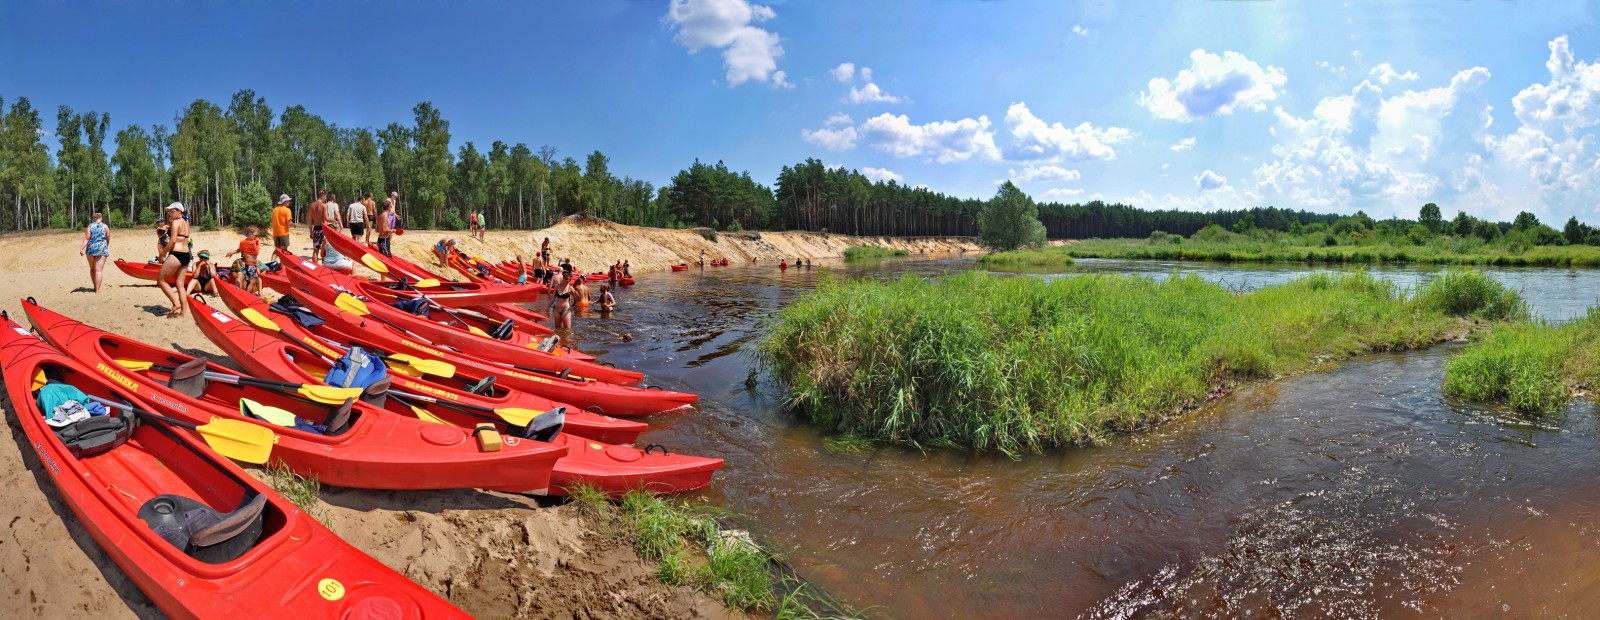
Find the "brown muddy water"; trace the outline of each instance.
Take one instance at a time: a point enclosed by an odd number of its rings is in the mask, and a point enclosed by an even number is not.
[[[759,339],[779,308],[814,286],[824,267],[783,272],[771,267],[734,267],[648,275],[618,294],[623,309],[610,319],[580,318],[574,340],[613,363],[647,372],[652,383],[699,393],[704,400],[692,412],[656,416],[645,439],[680,451],[725,457],[728,465],[702,497],[728,509],[812,585],[860,610],[896,617],[1507,617],[1594,616],[1600,592],[1600,413],[1588,402],[1575,403],[1562,415],[1535,421],[1498,408],[1450,401],[1440,393],[1443,365],[1459,347],[1361,357],[1328,370],[1242,391],[1151,431],[1113,439],[1108,445],[1012,459],[950,451],[922,452],[885,446],[858,453],[830,452],[822,436],[783,414],[781,390],[765,376],[747,386],[752,360],[740,350]],[[1580,315],[1600,288],[1600,271],[1526,269],[1492,272],[1528,294],[1537,312],[1558,320]],[[1193,272],[1241,289],[1285,280],[1306,269],[1083,260],[1079,270],[1145,273]],[[974,267],[971,258],[823,264],[835,274],[865,277],[929,276]],[[1434,269],[1380,270],[1407,286],[1427,279]]]

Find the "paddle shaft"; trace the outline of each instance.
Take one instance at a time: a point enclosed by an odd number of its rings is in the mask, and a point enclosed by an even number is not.
[[[467,408],[478,409],[492,412],[492,409],[478,407],[457,403],[446,402],[430,397],[398,391],[391,388],[388,392],[390,396],[395,398],[407,406],[416,406],[412,403],[406,401],[414,399],[424,403],[435,404],[445,407],[454,409],[460,413],[476,419],[513,426],[504,419],[480,414]]]
[[[133,407],[130,405],[94,396],[88,396],[89,399],[102,404],[110,408],[120,408],[133,413],[160,421],[172,425],[193,430],[198,430],[198,425],[153,413],[149,411]]]
[[[294,383],[219,373],[211,371],[205,371],[204,376],[208,379],[219,381],[225,383],[231,383],[287,390],[298,390],[306,384]],[[177,367],[154,364],[150,367],[158,372],[172,373]]]

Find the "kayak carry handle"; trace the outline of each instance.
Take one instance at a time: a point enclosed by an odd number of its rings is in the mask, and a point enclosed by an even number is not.
[[[666,449],[664,445],[658,444],[648,444],[644,450],[644,454],[651,454],[654,449],[660,449],[660,453],[664,456],[670,456],[670,452]]]

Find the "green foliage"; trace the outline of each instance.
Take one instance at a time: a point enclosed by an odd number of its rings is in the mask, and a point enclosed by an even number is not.
[[[1218,224],[1213,223],[1207,225],[1190,237],[1194,241],[1208,243],[1215,243],[1226,242],[1236,238],[1235,234],[1228,231]]]
[[[712,228],[707,228],[703,227],[696,230],[696,232],[706,240],[714,243],[718,241],[717,232]]]
[[[315,476],[303,477],[297,474],[281,461],[274,461],[267,466],[267,483],[272,489],[295,505],[305,514],[317,520],[326,526],[331,526],[329,519],[320,503],[320,484]]]
[[[864,246],[853,246],[844,250],[844,257],[848,260],[875,259],[891,257],[909,256],[909,252],[903,249],[895,249],[878,246]]]
[[[134,223],[129,221],[125,215],[120,211],[112,211],[107,215],[106,220],[107,225],[112,228],[128,228],[134,226]]]
[[[1531,228],[1490,243],[1477,236],[1434,237],[1424,244],[1417,244],[1409,237],[1373,237],[1343,241],[1330,234],[1319,235],[1309,233],[1301,237],[1271,236],[1250,239],[1221,230],[1214,236],[1203,230],[1190,242],[1179,246],[1151,242],[1146,239],[1097,239],[1080,241],[1064,249],[1075,258],[1101,258],[1216,261],[1221,262],[1310,262],[1354,264],[1405,263],[1460,265],[1583,267],[1600,266],[1600,247],[1588,245],[1530,245],[1526,240]]]
[[[1432,234],[1428,228],[1421,224],[1415,224],[1406,229],[1406,236],[1413,244],[1420,245],[1426,244],[1431,239]]]
[[[215,216],[209,211],[202,214],[202,215],[199,219],[198,228],[202,231],[213,231],[217,230],[217,224]]]
[[[974,272],[933,280],[911,277],[892,282],[830,280],[786,308],[758,352],[770,375],[789,384],[789,410],[828,432],[922,446],[959,446],[1014,454],[1095,441],[1107,433],[1146,427],[1205,399],[1217,389],[1237,381],[1271,377],[1373,349],[1405,348],[1432,343],[1459,327],[1461,321],[1425,304],[1411,302],[1388,282],[1360,272],[1346,275],[1321,274],[1239,296],[1195,277],[1175,277],[1158,282],[1149,278],[1095,274],[1047,281],[993,276]]]
[[[1038,210],[1033,200],[1008,180],[999,189],[996,194],[978,215],[979,242],[992,250],[1004,251],[1043,245],[1046,238],[1045,226],[1038,220]]]
[[[1444,224],[1441,211],[1437,204],[1433,203],[1427,203],[1420,209],[1418,223],[1424,227],[1428,232],[1436,234],[1443,232],[1443,228]]]
[[[466,228],[466,222],[459,212],[453,209],[445,210],[440,219],[439,226],[441,229],[451,231],[459,231]]]
[[[1530,314],[1526,303],[1518,292],[1479,271],[1467,269],[1449,269],[1433,277],[1416,295],[1416,301],[1425,307],[1447,314],[1490,320],[1526,319]]]
[[[979,265],[992,269],[1064,268],[1073,265],[1074,261],[1066,247],[1053,247],[1031,250],[1020,250],[987,254],[976,259]]]
[[[246,226],[253,225],[260,227],[264,230],[270,224],[273,201],[267,190],[260,183],[250,182],[245,185],[239,195],[239,201],[235,209],[232,225],[241,229]]]
[[[1168,243],[1175,244],[1181,244],[1184,240],[1183,236],[1174,235],[1158,230],[1151,233],[1147,240],[1153,244],[1164,244]]]
[[[772,556],[760,547],[740,537],[725,535],[714,519],[647,492],[633,491],[621,497],[619,516],[640,555],[657,563],[656,576],[665,583],[721,593],[725,604],[730,607],[747,611],[771,610],[777,602],[774,590],[776,585],[769,568]],[[690,550],[705,550],[704,562],[698,566]]]

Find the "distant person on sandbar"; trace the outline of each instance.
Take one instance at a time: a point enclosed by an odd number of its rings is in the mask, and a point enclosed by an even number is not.
[[[104,266],[108,260],[110,235],[109,228],[103,221],[102,213],[97,212],[92,215],[90,224],[86,227],[82,246],[80,248],[80,256],[86,256],[90,273],[94,293],[99,293],[102,285]]]

